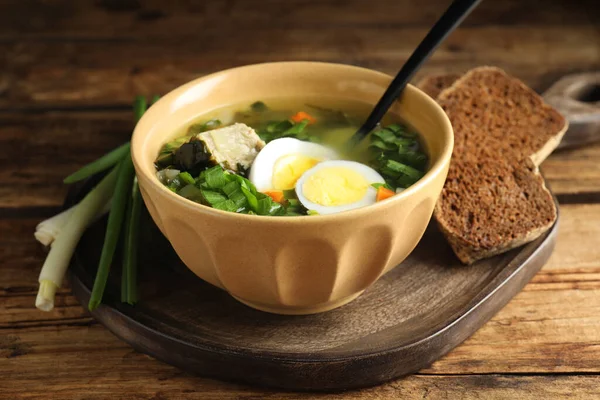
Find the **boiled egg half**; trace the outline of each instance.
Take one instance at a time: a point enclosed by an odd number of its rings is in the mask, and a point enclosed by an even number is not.
[[[256,186],[257,190],[262,192],[272,190],[287,190],[294,189],[299,178],[308,170],[320,163],[327,160],[334,160],[339,158],[338,154],[333,150],[317,143],[307,142],[292,138],[280,138],[269,142],[258,154],[254,160],[250,169],[249,180]]]
[[[298,199],[304,207],[320,214],[331,214],[363,207],[376,203],[376,190],[371,184],[385,182],[380,174],[366,165],[354,161],[338,160],[321,162],[305,172],[297,181],[295,189]]]

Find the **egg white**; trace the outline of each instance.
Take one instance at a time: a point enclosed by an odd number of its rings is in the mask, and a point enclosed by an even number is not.
[[[315,143],[303,141],[292,138],[280,138],[269,142],[258,154],[253,162],[250,170],[249,179],[256,187],[258,191],[264,191],[273,189],[272,184],[275,164],[282,156],[297,154],[302,155],[320,160],[334,160],[339,158],[337,152],[325,146]]]
[[[330,161],[325,161],[320,163],[308,170],[298,179],[295,190],[299,200],[306,209],[315,211],[321,215],[337,213],[367,206],[376,203],[377,190],[373,187],[369,186],[364,196],[359,200],[352,203],[336,206],[326,206],[312,202],[305,197],[302,191],[304,182],[321,169],[332,167],[341,167],[353,170],[359,174],[371,185],[375,183],[385,183],[384,179],[378,172],[366,165],[355,161],[339,160],[334,160]]]

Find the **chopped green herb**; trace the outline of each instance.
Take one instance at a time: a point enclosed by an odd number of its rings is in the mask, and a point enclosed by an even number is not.
[[[368,145],[372,148],[388,151],[388,150],[392,150],[396,149],[396,146],[392,143],[387,143],[381,140],[374,140]]]
[[[168,188],[176,192],[184,186],[182,182],[178,176],[169,181]]]
[[[406,127],[400,124],[393,124],[372,132],[371,137],[371,141],[369,147],[374,155],[371,164],[384,178],[387,184],[386,188],[393,190],[399,187],[405,188],[413,184],[423,176],[428,160],[426,154],[421,150],[416,134],[408,131]]]
[[[309,121],[305,119],[306,120],[303,120],[299,123],[295,124],[291,127],[282,133],[282,136],[296,136],[302,133],[306,126],[308,125]]]
[[[345,127],[353,125],[355,122],[351,116],[344,112],[339,110],[335,110],[314,105],[310,104],[305,104],[306,106],[318,111],[322,114],[324,114],[324,118],[321,118],[322,123],[325,127],[330,129],[335,128]]]
[[[178,176],[179,180],[183,183],[185,183],[189,185],[193,185],[195,182],[195,180],[189,172],[182,172],[178,174]]]
[[[198,202],[201,202],[203,199],[202,191],[194,185],[190,184],[185,186],[177,192],[180,195],[190,200]]]
[[[216,166],[202,172],[197,179],[193,180],[195,184],[188,184],[178,191],[178,194],[190,199],[218,209],[235,212],[262,215],[270,215],[279,216],[288,215],[286,207],[276,202],[270,197],[257,191],[255,186],[247,179],[239,175],[225,171],[221,166]],[[180,173],[172,182],[181,180]],[[183,174],[185,180],[189,182],[189,177]],[[301,211],[300,207],[291,211]]]
[[[221,121],[217,119],[212,119],[204,123],[196,124],[191,125],[188,129],[187,134],[189,136],[194,136],[200,133],[218,128],[222,125]]]
[[[257,211],[258,207],[258,199],[257,199],[255,194],[250,191],[247,187],[241,186],[241,190],[248,202],[250,209],[258,213]]]
[[[236,181],[232,181],[223,186],[222,190],[228,197],[235,193],[235,192],[240,190],[240,184]]]
[[[175,152],[182,145],[186,142],[187,142],[189,138],[187,137],[182,137],[173,140],[165,144],[162,148],[160,152],[160,154],[171,153]]]
[[[260,215],[266,215],[270,214],[271,207],[271,203],[267,198],[263,198],[257,201],[257,213]]]
[[[389,171],[396,174],[400,175],[400,174],[408,176],[412,178],[418,179],[422,176],[422,172],[416,169],[401,163],[394,160],[387,160],[385,164],[385,168]]]
[[[273,121],[268,123],[266,129],[267,132],[273,134],[278,134],[282,133],[286,131],[292,127],[294,123],[292,121],[288,120],[283,120],[281,121]]]
[[[410,177],[405,175],[400,177],[396,179],[395,183],[397,187],[402,188],[407,188],[412,185],[418,181],[418,179]]]
[[[202,174],[206,183],[209,188],[214,189],[222,189],[226,184],[230,182],[228,175],[221,166],[216,166],[209,169],[205,170]]]
[[[262,139],[267,142],[284,137],[294,137],[303,140],[310,140],[314,136],[309,136],[305,131],[306,126],[308,125],[309,121],[305,119],[298,123],[286,119],[286,120],[268,122],[264,128],[260,128],[256,131]]]
[[[380,189],[378,188],[383,186],[383,187],[390,190],[394,190],[393,189],[389,184],[385,183],[372,183],[374,184],[370,185],[376,189]]]
[[[215,191],[207,190],[201,190],[204,200],[210,205],[214,207],[217,204],[225,201],[229,199],[226,196],[221,193]]]
[[[427,157],[425,154],[413,151],[399,151],[399,153],[395,155],[394,154],[390,155],[390,159],[392,159],[404,164],[408,165],[421,171],[425,169],[427,162]]]
[[[290,189],[288,190],[283,190],[283,194],[285,199],[297,199],[297,195],[295,189]]]
[[[391,143],[393,144],[396,140],[397,138],[394,132],[388,129],[384,128],[382,129],[372,132],[372,136],[380,139],[384,142],[387,143]]]
[[[386,129],[388,129],[395,133],[396,135],[401,136],[407,138],[417,138],[418,136],[417,134],[413,132],[409,132],[406,127],[400,124],[391,124],[386,127]]]
[[[228,199],[218,203],[216,203],[212,206],[217,209],[224,210],[222,211],[236,212],[238,208],[235,203],[231,200]]]
[[[289,199],[287,200],[290,207],[297,207],[301,206],[301,204],[299,200],[297,199]]]
[[[290,209],[288,208],[285,215],[288,216],[301,216],[306,215],[306,214],[296,210]]]
[[[232,192],[229,196],[228,194],[229,199],[233,201],[235,203],[238,208],[238,212],[242,212],[244,210],[248,208],[248,204],[247,199],[243,192],[239,189],[234,192]]]
[[[268,108],[264,102],[260,101],[257,101],[250,105],[250,107],[251,111],[256,112],[262,112],[268,110]]]
[[[163,154],[160,154],[157,158],[155,162],[156,167],[159,168],[167,168],[172,165],[173,165],[174,161],[174,155],[171,153],[167,153]]]

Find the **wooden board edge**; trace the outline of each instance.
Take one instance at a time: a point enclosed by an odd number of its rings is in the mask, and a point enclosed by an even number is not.
[[[213,346],[199,347],[168,336],[142,324],[117,310],[106,306],[101,306],[91,314],[111,332],[137,350],[176,367],[207,377],[229,381],[288,390],[315,391],[335,391],[370,387],[415,372],[430,365],[436,360],[449,352],[469,337],[510,301],[520,291],[548,260],[554,248],[559,218],[546,234],[539,246],[513,273],[469,310],[439,331],[419,341],[403,346],[358,357],[335,359],[320,358],[316,354],[303,360],[274,357],[261,357],[251,353],[235,352]],[[85,305],[89,301],[90,290],[71,269],[71,279],[73,291],[78,301]]]

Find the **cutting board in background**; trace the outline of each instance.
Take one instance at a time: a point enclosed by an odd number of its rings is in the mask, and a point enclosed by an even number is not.
[[[558,148],[568,148],[588,144],[600,140],[600,72],[592,72],[565,76],[557,82],[543,94],[544,99],[562,113],[569,121],[569,128]]]

